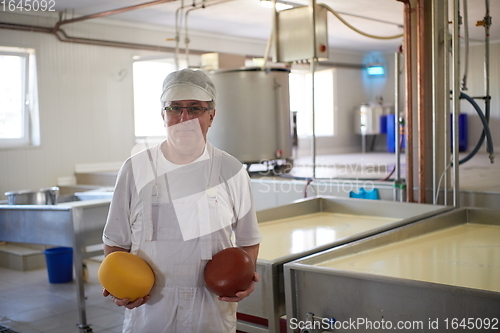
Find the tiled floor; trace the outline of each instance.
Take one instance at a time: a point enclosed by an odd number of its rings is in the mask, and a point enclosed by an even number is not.
[[[24,272],[0,267],[0,326],[7,327],[19,333],[82,333],[77,327],[78,317],[76,290],[75,282],[56,284],[49,284],[47,270],[43,268]],[[87,323],[91,325],[93,332],[98,333],[116,333],[121,332],[124,309],[113,304],[110,299],[101,295],[102,288],[97,279],[97,271],[99,262],[90,260],[86,263],[89,270],[89,278],[85,285],[86,297]]]

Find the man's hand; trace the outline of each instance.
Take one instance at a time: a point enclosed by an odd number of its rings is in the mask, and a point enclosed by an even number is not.
[[[253,278],[253,280],[249,286],[246,290],[237,292],[235,297],[225,297],[219,296],[218,299],[222,301],[231,302],[238,302],[247,297],[254,291],[255,287],[255,283],[259,281],[260,278],[258,273],[256,272],[255,271]]]
[[[103,292],[102,293],[104,297],[112,296],[113,303],[114,303],[118,306],[124,306],[129,309],[132,309],[140,306],[144,304],[148,301],[151,296],[149,294],[132,302],[131,303],[129,299],[120,299],[110,294],[107,290],[103,288]]]

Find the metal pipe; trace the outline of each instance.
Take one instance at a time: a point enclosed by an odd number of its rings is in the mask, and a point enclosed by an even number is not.
[[[432,82],[432,147],[435,147],[432,151],[432,171],[433,169],[432,178],[432,202],[435,206],[437,204],[436,191],[440,190],[437,188],[438,178],[436,171],[437,171],[437,149],[438,145],[437,134],[437,89],[437,83],[435,79]],[[437,71],[437,63],[438,35],[436,30],[437,22],[436,3],[432,3],[432,8],[432,76],[436,78]]]
[[[395,131],[395,155],[396,159],[395,166],[395,174],[396,174],[394,187],[395,191],[395,195],[394,197],[395,201],[402,201],[401,180],[401,172],[400,170],[401,166],[400,149],[401,139],[400,135],[399,114],[399,102],[400,94],[399,96],[400,84],[400,52],[396,52],[394,57],[395,77],[394,76],[395,82],[395,105],[394,109],[395,121],[394,127]]]
[[[45,27],[28,25],[12,23],[6,23],[0,22],[0,29],[5,29],[21,31],[33,32],[48,33],[52,33],[52,28],[50,27]]]
[[[309,5],[311,9],[312,31],[312,35],[313,49],[310,67],[311,73],[311,90],[312,96],[311,100],[312,118],[312,154],[312,179],[316,179],[316,144],[315,121],[315,76],[316,54],[316,16],[315,18],[316,10],[316,0],[310,0]]]
[[[139,9],[141,9],[153,6],[164,3],[175,1],[176,0],[156,0],[149,2],[135,5],[107,11],[87,15],[67,20],[58,21],[51,31],[56,32],[60,27],[60,26],[65,24],[74,23],[96,18],[100,18],[122,13]]]
[[[490,89],[490,71],[489,67],[490,61],[490,47],[489,43],[490,39],[490,30],[491,22],[490,9],[490,5],[489,0],[485,0],[485,10],[486,10],[484,19],[485,35],[485,59],[484,63],[485,81],[485,112],[487,119],[489,119],[490,113],[491,102]],[[488,155],[492,164],[494,160],[493,150]],[[483,135],[486,133],[483,129]],[[493,143],[491,143],[491,144],[493,148]]]
[[[67,42],[91,45],[106,46],[125,48],[132,49],[166,52],[173,52],[173,48],[167,47],[157,46],[144,44],[120,42],[84,38],[78,37],[72,37],[67,35],[63,29],[58,29],[55,33],[51,27],[46,27],[9,23],[0,23],[0,29],[6,29],[20,31],[32,32],[47,33],[55,35],[61,42]]]
[[[407,202],[414,202],[413,189],[413,118],[413,112],[412,69],[412,49],[411,45],[412,41],[411,34],[411,30],[412,18],[411,20],[412,10],[410,0],[396,0],[404,3],[405,7],[404,32],[404,46],[405,64],[406,96],[406,112],[405,110],[407,140],[406,141],[406,167],[407,173],[406,177],[407,189]]]
[[[443,142],[444,143],[443,154],[445,170],[444,181],[443,185],[444,195],[443,197],[444,201],[444,205],[448,205],[448,193],[449,167],[448,169],[450,155],[449,150],[450,145],[449,124],[450,107],[449,96],[447,92],[450,91],[449,86],[449,35],[448,31],[449,19],[448,15],[449,9],[448,0],[443,0],[444,12],[444,26],[445,28],[443,37],[444,51],[443,67],[444,83],[444,89],[445,93],[443,95],[444,100],[443,103],[444,114],[445,116],[443,124],[443,133],[444,137]]]
[[[67,42],[81,44],[102,46],[106,46],[124,48],[131,49],[144,50],[164,52],[174,52],[173,48],[169,47],[165,47],[143,44],[119,42],[107,40],[103,40],[91,39],[79,37],[72,37],[67,35],[62,29],[58,29],[54,34],[61,42]]]
[[[432,192],[433,204],[437,205],[437,197],[435,193],[439,191],[438,184],[438,146],[437,129],[438,115],[437,108],[438,104],[437,97],[437,81],[438,65],[437,61],[438,57],[437,55],[439,47],[439,31],[436,31],[437,21],[437,4],[433,2],[431,15],[432,17],[432,75],[434,78],[432,81],[432,151],[433,157],[432,161],[433,167]]]
[[[467,0],[463,0],[463,4],[464,18],[463,20],[464,24],[465,49],[464,56],[464,73],[462,81],[462,87],[461,89],[466,91],[467,89],[468,65],[469,67],[469,38],[468,17],[468,11]]]
[[[185,54],[187,67],[189,68],[189,42],[190,42],[188,34],[188,14],[192,11],[198,9],[203,9],[209,6],[223,3],[228,2],[234,0],[223,0],[216,2],[215,1],[217,0],[213,0],[211,1],[204,1],[201,3],[193,3],[192,8],[188,9],[185,13],[184,20],[185,42]]]
[[[185,8],[184,4],[184,0],[181,0],[181,6],[176,10],[175,15],[175,34],[176,32],[175,39],[175,43],[176,41],[175,48],[174,59],[176,70],[180,70],[179,59],[179,53],[180,33],[180,27],[178,27],[182,24],[179,22],[179,17],[183,18],[181,17],[179,13],[181,10]]]
[[[426,155],[425,151],[426,147],[426,139],[427,135],[426,130],[426,116],[427,96],[425,86],[425,35],[424,37],[425,27],[424,0],[417,0],[416,10],[417,8],[417,91],[418,95],[417,102],[417,130],[418,140],[417,144],[418,154],[418,173],[419,203],[425,203],[426,195]]]
[[[460,111],[460,101],[459,97],[460,91],[460,78],[459,55],[460,50],[459,29],[459,0],[453,0],[453,16],[452,51],[452,78],[453,88],[452,92],[453,114],[453,124],[452,129],[453,147],[452,151],[453,155],[453,172],[454,176],[453,183],[454,183],[453,190],[453,205],[458,208],[459,204],[459,161],[458,119]]]

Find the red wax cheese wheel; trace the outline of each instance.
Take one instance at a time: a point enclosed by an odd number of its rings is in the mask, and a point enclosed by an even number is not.
[[[236,293],[247,289],[252,282],[255,270],[254,264],[248,254],[242,249],[236,247],[232,247],[223,250],[214,255],[212,259],[207,264],[204,271],[204,278],[207,286],[211,291],[220,296],[234,297]]]
[[[112,295],[118,298],[125,299],[133,301],[148,294],[152,288],[154,283],[154,273],[148,264],[142,258],[127,252],[117,251],[109,254],[105,257],[98,270],[98,278],[103,287]]]

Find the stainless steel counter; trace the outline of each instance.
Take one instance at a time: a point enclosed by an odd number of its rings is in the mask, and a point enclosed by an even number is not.
[[[257,212],[260,227],[263,238],[260,247],[257,269],[261,279],[252,295],[239,303],[238,310],[239,314],[238,329],[247,332],[279,332],[280,319],[285,313],[285,297],[283,267],[285,263],[304,257],[317,252],[336,247],[388,230],[420,220],[453,209],[449,207],[421,204],[400,203],[389,201],[354,199],[330,197],[318,197],[296,201],[290,204]]]
[[[334,318],[339,324],[351,321],[356,322],[356,329],[363,331],[372,331],[365,325],[369,322],[378,326],[383,322],[394,327],[400,323],[409,325],[398,332],[483,331],[487,323],[491,325],[496,319],[496,327],[500,330],[500,210],[461,208],[335,248],[284,264],[285,276],[286,311],[289,320],[320,323],[325,318]],[[341,333],[347,330],[337,329]]]
[[[86,251],[88,246],[102,243],[102,234],[109,208],[110,200],[98,200],[74,201],[52,205],[0,205],[0,241],[73,247],[73,260],[77,290],[77,296],[79,315],[79,321],[78,326],[82,332],[93,332],[86,320],[85,299],[83,276],[83,259],[101,254],[102,250]]]

